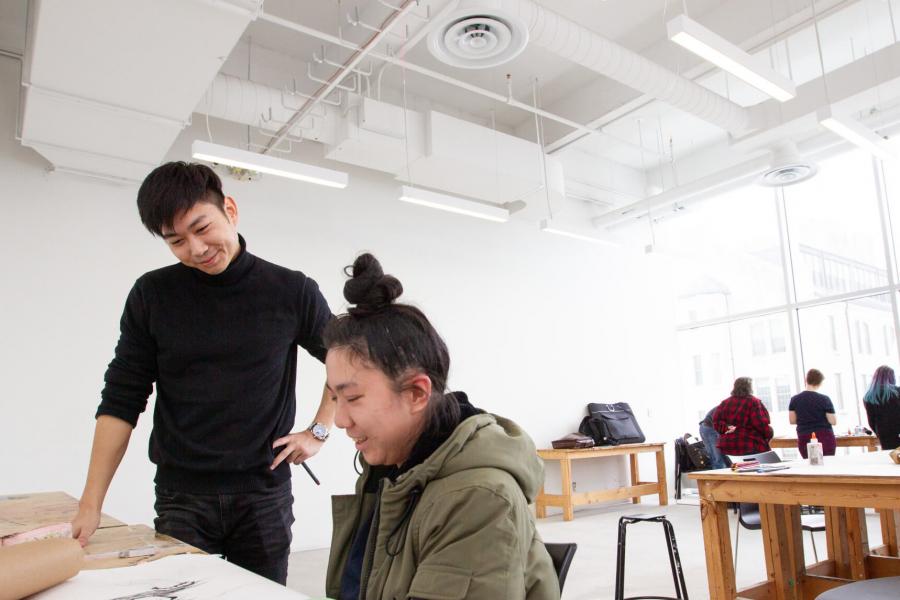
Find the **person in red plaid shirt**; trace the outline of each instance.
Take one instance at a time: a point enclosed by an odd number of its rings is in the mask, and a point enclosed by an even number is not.
[[[736,379],[730,397],[721,402],[713,415],[713,426],[721,434],[717,446],[726,455],[738,456],[761,453],[770,450],[769,441],[773,436],[769,414],[762,401],[752,395],[752,380],[746,376]]]

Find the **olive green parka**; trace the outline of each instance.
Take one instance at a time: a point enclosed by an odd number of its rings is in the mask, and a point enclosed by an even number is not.
[[[404,600],[411,598],[426,600],[559,600],[560,592],[553,564],[536,530],[529,506],[543,482],[543,465],[529,436],[510,420],[484,413],[465,418],[444,442],[426,460],[392,480],[381,479],[378,493],[362,493],[371,470],[366,464],[357,483],[355,495],[333,497],[333,536],[325,590],[330,598],[339,598],[342,577],[354,535],[363,516],[374,513],[363,563],[360,588],[364,600]]]

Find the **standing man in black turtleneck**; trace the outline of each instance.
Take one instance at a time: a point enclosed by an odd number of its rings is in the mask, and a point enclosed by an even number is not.
[[[301,273],[268,262],[249,253],[244,240],[237,232],[238,210],[233,198],[223,195],[220,178],[205,165],[174,162],[160,166],[148,175],[138,193],[138,209],[145,228],[163,239],[180,263],[143,274],[131,288],[121,320],[119,340],[104,379],[87,478],[72,533],[84,545],[98,526],[102,504],[140,413],[144,411],[154,383],[156,395],[149,454],[156,466],[156,529],[282,584],[286,582],[293,519],[289,461],[296,465],[318,453],[333,423],[334,407],[324,394],[310,428],[293,434],[298,344],[323,363],[326,353],[320,336],[332,314],[315,281]]]

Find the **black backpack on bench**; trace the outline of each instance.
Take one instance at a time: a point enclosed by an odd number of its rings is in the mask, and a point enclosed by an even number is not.
[[[628,403],[621,402],[612,404],[588,403],[588,416],[583,419],[579,428],[579,432],[592,437],[597,445],[618,445],[645,442],[645,437],[635,418],[633,413]]]

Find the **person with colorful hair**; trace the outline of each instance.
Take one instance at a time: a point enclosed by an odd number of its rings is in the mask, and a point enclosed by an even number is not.
[[[863,398],[870,428],[875,432],[879,439],[882,450],[891,450],[900,446],[900,391],[897,390],[894,369],[884,365],[877,368],[874,374],[869,388]]]

